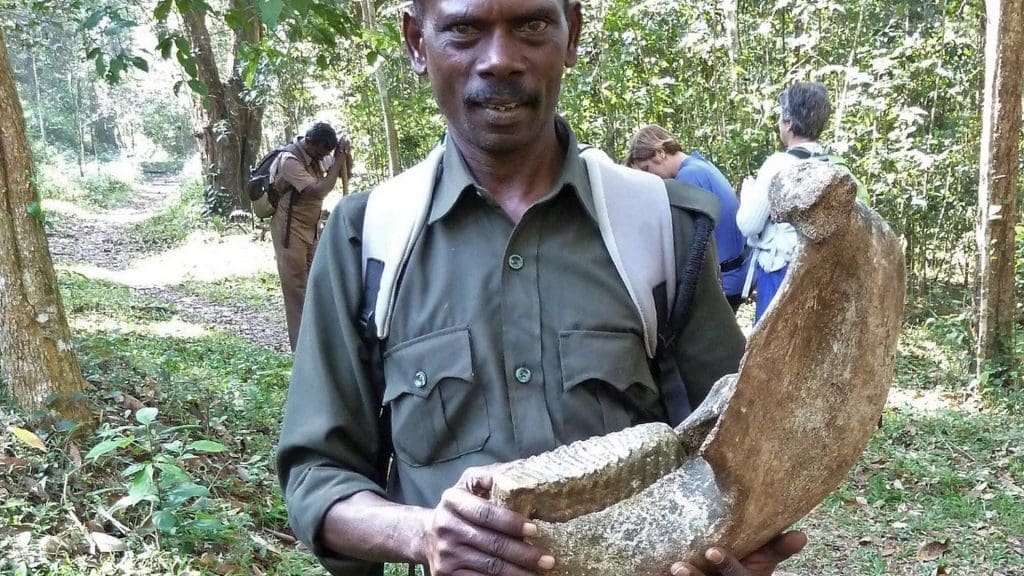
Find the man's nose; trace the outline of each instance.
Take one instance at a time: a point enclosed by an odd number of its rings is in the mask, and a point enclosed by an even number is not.
[[[506,77],[523,72],[523,52],[514,35],[514,31],[504,30],[495,30],[483,45],[483,51],[478,62],[477,71],[482,75],[500,77]]]

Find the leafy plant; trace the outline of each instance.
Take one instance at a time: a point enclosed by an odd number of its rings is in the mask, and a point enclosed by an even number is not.
[[[133,193],[133,183],[124,181],[106,173],[90,174],[80,180],[80,185],[85,194],[85,200],[95,206],[102,208],[112,208],[126,203],[131,197]]]
[[[103,440],[91,449],[85,457],[87,461],[95,462],[108,455],[120,456],[126,465],[121,474],[126,480],[124,486],[126,494],[111,507],[110,513],[142,505],[149,507],[146,517],[158,531],[168,534],[174,534],[180,531],[203,534],[216,534],[225,528],[222,522],[205,510],[210,493],[209,488],[198,484],[186,468],[188,463],[205,454],[225,452],[229,449],[221,443],[206,439],[189,441],[186,432],[197,429],[199,425],[161,426],[157,420],[158,408],[146,407],[137,411],[135,415],[138,424],[105,429],[99,433]]]

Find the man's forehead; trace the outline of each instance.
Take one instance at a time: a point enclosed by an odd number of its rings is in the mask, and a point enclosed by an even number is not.
[[[498,11],[503,12],[530,12],[547,8],[566,8],[575,0],[415,0],[413,3],[416,8],[440,14],[485,13]]]

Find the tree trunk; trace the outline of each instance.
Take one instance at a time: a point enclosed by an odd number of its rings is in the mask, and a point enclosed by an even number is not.
[[[31,72],[33,81],[35,101],[35,113],[40,133],[40,141],[46,144],[46,139],[45,116],[43,108],[35,53],[33,50],[30,55]]]
[[[245,102],[245,84],[238,68],[237,57],[243,44],[258,44],[262,34],[262,26],[252,0],[231,0],[231,7],[249,16],[242,30],[235,30],[234,51],[235,61],[229,81],[222,82],[207,26],[205,13],[198,9],[191,9],[182,14],[184,26],[190,41],[197,64],[199,79],[208,87],[208,94],[202,97],[204,113],[204,125],[197,135],[200,140],[206,186],[207,208],[225,215],[236,207],[248,207],[249,199],[243,194],[249,170],[256,161],[261,139],[264,105]]]
[[[84,130],[82,124],[82,117],[80,95],[80,83],[74,78],[73,73],[69,75],[69,86],[72,96],[77,148],[77,157],[80,177],[84,177],[84,159],[85,155],[84,140]]]
[[[388,159],[389,175],[393,177],[401,170],[400,166],[398,138],[388,91],[388,82],[383,65],[379,65],[374,73],[376,83],[382,111],[382,119],[386,136]],[[371,31],[376,29],[375,7],[373,0],[362,0],[362,7],[364,26]]]
[[[976,294],[978,326],[976,356],[976,372],[979,377],[988,371],[1003,372],[1014,368],[1014,323],[1015,225],[1017,221],[1017,178],[1019,167],[1019,140],[1021,129],[1021,101],[1024,78],[1024,0],[986,0],[985,84],[980,159],[980,177],[976,240],[978,253],[978,264]]]
[[[723,13],[725,33],[729,41],[728,46],[728,55],[731,64],[735,67],[740,48],[740,43],[738,27],[738,4],[737,0],[722,0],[721,5],[721,9]]]
[[[2,31],[0,31],[0,319],[0,379],[7,383],[11,397],[17,405],[29,411],[54,410],[63,418],[86,424],[91,421],[88,407],[81,395],[86,386],[73,348],[69,329],[56,285],[55,274],[42,224],[34,214],[39,214],[39,198],[32,179],[33,166],[22,109],[9,64]]]

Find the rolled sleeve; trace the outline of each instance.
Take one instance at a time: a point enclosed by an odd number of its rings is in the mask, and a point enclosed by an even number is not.
[[[311,270],[277,456],[277,468],[292,528],[299,539],[314,552],[325,566],[335,574],[374,574],[379,566],[339,556],[321,546],[318,536],[327,511],[336,502],[363,491],[385,495],[387,444],[382,440],[379,391],[372,382],[367,367],[368,350],[361,337],[357,320],[361,293],[360,231],[366,195],[355,195],[346,199],[328,222]]]

